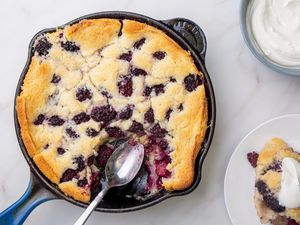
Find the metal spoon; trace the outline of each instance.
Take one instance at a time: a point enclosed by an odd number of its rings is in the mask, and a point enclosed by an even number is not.
[[[113,187],[122,186],[129,183],[135,177],[139,170],[142,164],[144,157],[144,149],[143,145],[139,143],[132,140],[129,140],[120,145],[113,153],[109,158],[105,168],[105,176],[106,180],[103,184],[103,189],[95,198],[84,212],[75,223],[74,225],[80,225],[85,224],[90,215],[96,207],[101,201],[109,189]]]

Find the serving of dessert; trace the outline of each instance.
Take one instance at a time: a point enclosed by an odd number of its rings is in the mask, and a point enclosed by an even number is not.
[[[42,35],[35,40],[31,62],[23,83],[21,92],[17,98],[16,107],[22,138],[28,153],[43,174],[63,192],[81,202],[89,202],[91,198],[101,190],[101,181],[104,175],[103,170],[109,157],[117,146],[124,140],[132,138],[142,143],[145,149],[145,157],[143,165],[143,172],[134,180],[142,185],[141,195],[146,196],[152,195],[164,189],[168,191],[181,190],[190,186],[194,178],[194,164],[207,128],[207,103],[204,84],[204,76],[197,68],[191,55],[166,34],[157,28],[137,21],[102,18],[103,19],[87,19]]]
[[[255,190],[254,201],[258,216],[259,216],[261,223],[270,223],[274,225],[300,225],[300,155],[296,152],[284,141],[278,138],[273,138],[267,142],[260,153],[252,152],[248,153],[247,157],[252,166],[255,168],[256,173]]]

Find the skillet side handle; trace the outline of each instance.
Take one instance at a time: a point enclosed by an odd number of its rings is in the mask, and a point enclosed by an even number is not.
[[[25,192],[20,199],[6,209],[2,212],[0,214],[0,224],[3,225],[19,225],[23,224],[25,220],[29,215],[37,206],[46,201],[52,200],[57,198],[50,192],[41,186],[36,177],[31,172],[30,180],[29,184]]]
[[[190,20],[183,18],[175,18],[173,19],[160,21],[170,27],[172,29],[179,33],[196,51],[199,55],[203,63],[205,63],[205,57],[207,48],[207,44],[206,37],[202,29],[197,24]]]

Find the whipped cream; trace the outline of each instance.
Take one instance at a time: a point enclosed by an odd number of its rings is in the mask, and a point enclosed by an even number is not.
[[[251,29],[252,33],[257,44],[264,54],[271,60],[283,66],[291,66],[296,67],[300,66],[300,0],[252,0],[248,8],[247,14],[248,22],[248,29]]]
[[[294,159],[292,158],[287,157],[283,159],[282,164],[282,170],[281,187],[278,198],[280,204],[288,208],[296,208],[300,207],[300,163]]]

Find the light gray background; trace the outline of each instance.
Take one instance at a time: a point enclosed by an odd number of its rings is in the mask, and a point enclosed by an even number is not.
[[[214,225],[230,225],[223,199],[223,183],[226,165],[232,152],[243,136],[260,123],[270,118],[288,113],[296,113],[300,111],[299,97],[300,93],[300,78],[279,75],[259,63],[251,54],[243,42],[239,27],[239,0],[153,0],[149,1],[137,0],[101,0],[70,1],[46,0],[42,1],[34,0],[1,0],[0,13],[0,74],[0,135],[1,145],[0,168],[0,207],[1,211],[11,204],[23,194],[29,179],[29,169],[19,149],[15,134],[13,120],[13,101],[16,84],[27,57],[27,47],[34,34],[44,28],[57,26],[83,15],[99,11],[110,10],[122,10],[140,13],[158,19],[167,19],[175,17],[183,17],[193,20],[201,26],[207,35],[208,45],[206,64],[214,85],[217,101],[217,125],[213,143],[203,168],[203,179],[197,190],[187,196],[170,199],[158,205],[138,212],[122,214],[114,214],[94,213],[87,224],[160,225],[174,224],[179,225],[193,224]],[[30,215],[25,224],[36,225],[72,224],[83,210],[64,201],[57,200],[42,204]]]

